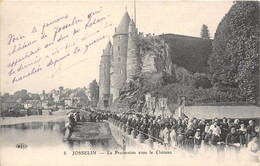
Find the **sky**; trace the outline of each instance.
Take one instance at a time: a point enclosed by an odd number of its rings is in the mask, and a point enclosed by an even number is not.
[[[110,39],[113,44],[113,34],[123,15],[126,10],[133,19],[134,15],[134,1],[105,1],[69,2],[60,1],[56,2],[7,2],[1,3],[1,93],[13,93],[18,90],[25,89],[30,92],[35,93],[41,93],[43,89],[47,92],[60,86],[67,88],[87,87],[94,79],[99,80],[99,65],[101,56],[104,48]],[[218,25],[221,20],[228,11],[232,5],[232,1],[222,1],[218,2],[210,1],[164,1],[160,2],[156,1],[136,1],[136,23],[139,32],[155,34],[169,33],[200,37],[201,26],[204,24],[208,26],[210,34],[213,38]],[[17,61],[16,65],[11,63]]]

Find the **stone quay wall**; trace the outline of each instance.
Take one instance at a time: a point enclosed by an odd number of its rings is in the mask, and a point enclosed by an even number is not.
[[[145,133],[139,132],[141,131],[136,131],[135,129],[131,129],[130,127],[123,123],[114,119],[110,118],[107,121],[111,130],[112,135],[115,139],[118,144],[125,150],[126,149],[144,149],[159,150],[164,149],[163,142],[153,141],[155,140],[150,137],[147,139],[145,139]]]

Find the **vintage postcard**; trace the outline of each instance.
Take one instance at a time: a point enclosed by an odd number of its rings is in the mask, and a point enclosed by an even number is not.
[[[259,1],[120,1],[6,1],[0,2],[1,10],[0,20],[1,42],[0,141],[0,166],[32,166],[125,165],[259,165],[260,158],[259,145],[260,114],[259,77],[259,33]]]

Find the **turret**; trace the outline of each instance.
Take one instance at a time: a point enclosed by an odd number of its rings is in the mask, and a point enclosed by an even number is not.
[[[101,109],[105,109],[109,106],[110,88],[110,59],[112,46],[110,41],[109,41],[106,46],[106,47],[103,51],[103,56],[102,54],[101,58],[99,74],[99,106]]]
[[[113,71],[111,74],[111,88],[110,92],[113,96],[113,100],[114,100],[119,97],[119,93],[122,86],[126,81],[126,68],[127,58],[128,38],[128,31],[130,20],[130,18],[128,12],[126,11],[122,18],[120,23],[113,37],[113,60],[112,58],[113,64]]]
[[[137,32],[134,21],[132,19],[129,25],[129,31],[128,44],[127,61],[127,81],[131,80],[138,75],[139,75],[140,71],[140,61],[141,61],[139,56],[138,56],[136,43],[137,41]]]

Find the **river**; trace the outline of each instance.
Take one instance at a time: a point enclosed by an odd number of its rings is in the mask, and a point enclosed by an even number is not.
[[[67,147],[71,149],[78,149],[82,148],[94,150],[98,149],[99,150],[104,150],[112,148],[118,148],[118,146],[114,139],[104,140],[101,139],[88,141],[63,141],[63,135],[65,131],[65,120],[58,120],[60,121],[42,122],[37,122],[23,123],[7,125],[1,125],[1,144],[2,148],[6,148],[15,147],[19,144],[25,144],[29,147],[26,148],[38,148],[45,147],[62,146]]]

